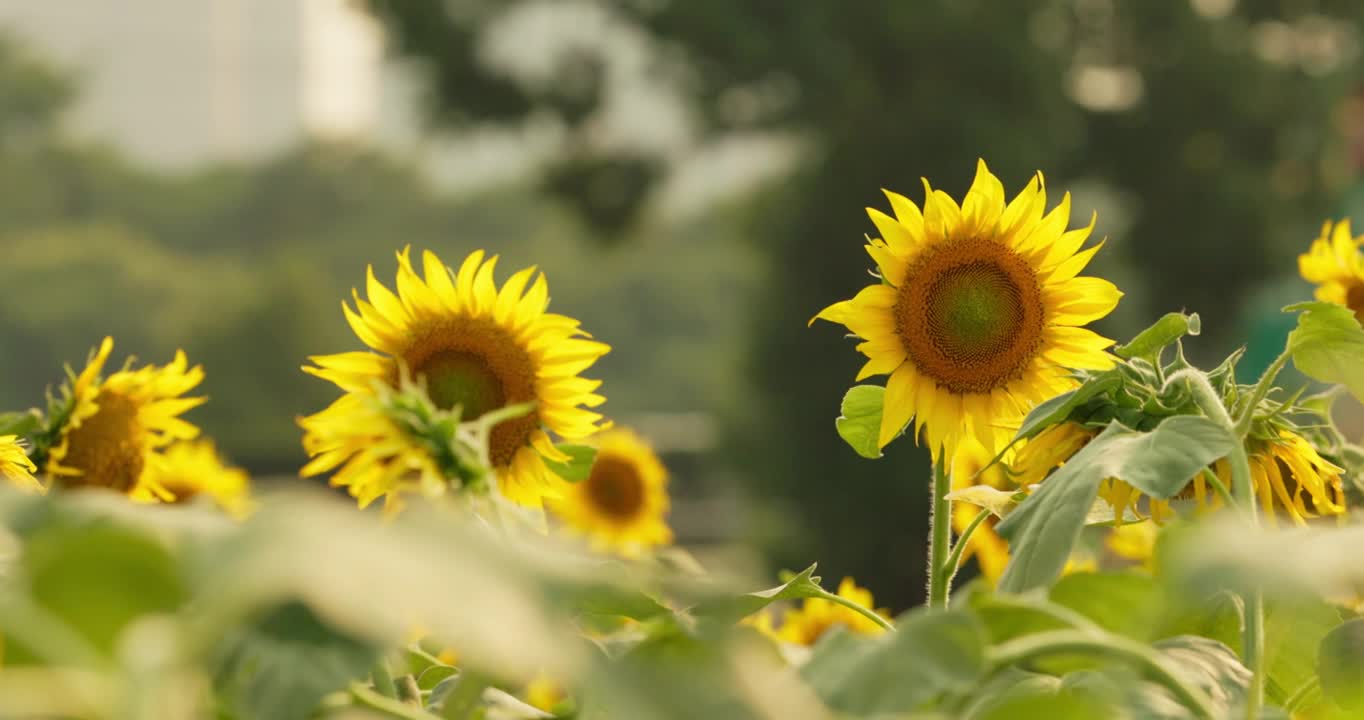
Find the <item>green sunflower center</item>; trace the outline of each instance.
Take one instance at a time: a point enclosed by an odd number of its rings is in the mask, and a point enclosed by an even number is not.
[[[432,401],[443,409],[451,409],[457,405],[461,407],[465,418],[475,418],[503,406],[505,399],[502,383],[483,358],[472,353],[459,351],[445,351],[434,355],[423,364],[422,373],[426,378],[428,391]]]
[[[895,307],[897,331],[909,357],[919,371],[947,390],[961,394],[987,393],[1019,378],[1041,349],[1045,318],[1037,275],[1027,260],[1009,248],[988,238],[965,238],[931,248],[909,268]]]
[[[611,457],[599,457],[594,464],[589,477],[585,480],[587,493],[598,513],[618,521],[629,521],[638,516],[643,509],[645,502],[644,484],[634,465],[626,461]]]

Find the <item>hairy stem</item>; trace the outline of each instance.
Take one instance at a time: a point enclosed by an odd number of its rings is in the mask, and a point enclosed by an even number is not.
[[[928,575],[928,607],[946,609],[950,592],[948,575],[940,570],[946,566],[951,542],[951,502],[946,496],[951,490],[950,474],[947,464],[951,459],[943,457],[934,465],[934,476],[932,486],[932,501],[931,506]]]

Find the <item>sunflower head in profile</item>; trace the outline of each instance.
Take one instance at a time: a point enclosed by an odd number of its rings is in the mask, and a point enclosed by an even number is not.
[[[598,435],[598,449],[588,477],[567,487],[560,496],[550,501],[550,509],[573,531],[586,535],[597,549],[614,551],[632,557],[649,548],[671,542],[672,534],[664,519],[669,507],[666,469],[649,445],[630,430],[614,429]]]
[[[961,437],[973,435],[990,451],[1002,444],[1027,408],[1075,386],[1069,369],[1103,369],[1114,362],[1105,351],[1113,342],[1081,326],[1108,315],[1122,294],[1106,279],[1079,276],[1100,245],[1081,250],[1094,225],[1069,231],[1070,201],[1068,193],[1051,212],[1045,212],[1046,196],[1040,172],[1012,201],[1006,203],[1003,187],[982,161],[961,205],[927,184],[923,209],[902,195],[886,191],[895,217],[869,207],[868,213],[882,235],[865,246],[879,270],[881,282],[864,288],[854,298],[827,307],[815,317],[842,324],[863,341],[856,348],[868,358],[856,379],[888,373],[878,445],[884,447],[914,419],[914,437],[926,439],[934,458],[951,457]]]
[[[134,495],[135,499],[173,503],[189,503],[201,497],[208,498],[227,514],[239,519],[246,517],[251,509],[248,474],[242,469],[228,465],[221,457],[212,441],[204,439],[174,443],[152,458],[146,470],[148,481],[145,488]]]
[[[106,337],[80,374],[63,388],[63,399],[53,414],[49,434],[57,439],[46,455],[45,470],[55,484],[68,488],[101,487],[129,494],[148,492],[159,496],[162,492],[146,469],[155,461],[155,453],[175,441],[197,437],[199,429],[179,416],[204,402],[204,397],[183,397],[203,380],[202,367],[189,367],[184,353],[178,350],[172,362],[164,366],[147,365],[134,369],[130,364],[106,377],[101,374],[114,345],[112,339]]]
[[[1364,258],[1360,250],[1364,237],[1352,237],[1348,219],[1335,224],[1328,222],[1324,224],[1320,235],[1311,245],[1308,253],[1299,256],[1299,270],[1302,277],[1318,286],[1314,294],[1318,300],[1342,305],[1349,308],[1360,321],[1364,323]]]
[[[24,446],[16,435],[5,435],[0,437],[0,476],[11,485],[25,490],[42,492],[44,488],[41,483],[34,478],[33,474],[37,469],[26,453]]]
[[[1004,465],[993,461],[994,457],[975,438],[966,437],[958,446],[952,465],[952,481],[954,491],[976,485],[983,485],[999,490],[1017,490],[1016,486],[1010,478]],[[1009,544],[993,530],[999,519],[992,515],[974,530],[962,556],[962,560],[974,557],[982,575],[992,583],[998,580],[1009,560]],[[952,514],[953,529],[959,533],[964,532],[982,509],[969,503],[960,502],[953,505]]]
[[[809,598],[804,600],[799,608],[790,610],[783,614],[780,625],[775,632],[779,640],[803,646],[812,646],[827,632],[835,627],[841,626],[852,632],[865,635],[873,635],[885,632],[884,628],[865,616],[845,606],[820,598]],[[866,608],[875,608],[874,599],[869,589],[858,587],[852,578],[846,577],[840,582],[837,594]],[[877,613],[888,618],[888,610],[876,609]]]
[[[545,463],[545,459],[563,462],[570,458],[554,447],[549,431],[564,439],[580,439],[595,433],[602,416],[588,409],[605,401],[594,392],[601,383],[578,376],[609,350],[609,346],[590,339],[573,318],[547,312],[549,296],[546,280],[533,266],[514,273],[499,290],[493,279],[497,256],[486,258],[482,250],[471,253],[454,273],[432,252],[422,254],[423,275],[417,275],[406,249],[399,253],[395,293],[376,280],[370,267],[365,300],[354,294],[354,309],[343,303],[343,312],[356,335],[375,352],[352,352],[310,358],[316,364],[305,371],[331,381],[350,394],[373,396],[376,385],[396,388],[404,371],[424,386],[434,404],[447,411],[457,407],[466,421],[509,406],[532,403],[531,412],[496,424],[490,436],[490,457],[501,489],[508,498],[529,506],[540,506],[543,496],[558,492],[563,483]],[[364,404],[354,401],[336,404],[303,423],[307,434],[321,426],[347,422],[343,413]],[[338,447],[304,437],[310,453],[338,453]],[[350,447],[352,454],[366,449]]]

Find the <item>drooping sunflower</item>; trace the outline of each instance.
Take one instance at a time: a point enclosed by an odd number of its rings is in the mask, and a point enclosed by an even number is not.
[[[219,454],[213,442],[209,440],[175,442],[151,460],[147,468],[148,484],[164,492],[159,496],[145,490],[134,497],[138,499],[177,503],[189,502],[201,496],[210,498],[218,507],[233,517],[244,518],[250,511],[251,505],[248,474],[240,468],[228,465]]]
[[[27,455],[24,447],[16,435],[0,436],[0,476],[12,485],[22,489],[41,492],[44,488],[41,483],[36,480],[32,474],[37,468]]]
[[[649,445],[632,431],[614,428],[601,434],[597,443],[597,453],[588,477],[567,487],[562,495],[550,501],[550,509],[573,530],[589,537],[595,548],[612,550],[628,556],[634,556],[651,547],[672,542],[672,533],[664,519],[669,507],[666,469]]]
[[[1056,208],[1044,214],[1046,198],[1042,176],[1038,175],[1007,205],[1002,185],[981,160],[974,181],[960,206],[949,196],[926,185],[923,211],[906,197],[886,190],[895,218],[870,207],[867,212],[882,235],[865,246],[878,268],[882,282],[865,288],[853,298],[824,308],[815,318],[842,324],[864,341],[856,348],[869,358],[856,379],[889,374],[878,441],[883,448],[914,419],[914,436],[926,438],[935,460],[945,451],[950,459],[961,437],[972,434],[991,452],[1008,439],[1009,429],[1029,407],[1075,386],[1068,369],[1103,369],[1113,364],[1105,350],[1113,342],[1081,326],[1105,316],[1115,307],[1122,293],[1105,279],[1078,276],[1102,244],[1081,250],[1094,225],[1068,231],[1070,200],[1067,193]]]
[[[849,608],[821,598],[806,598],[798,609],[790,610],[783,614],[780,626],[776,631],[778,639],[798,645],[813,646],[826,632],[837,626],[842,626],[855,633],[866,635],[873,635],[885,632],[883,628],[869,618]],[[870,590],[857,586],[852,578],[844,577],[840,583],[837,594],[866,608],[875,608],[874,599]],[[889,610],[875,609],[877,613],[889,619]]]
[[[200,430],[179,415],[205,402],[204,397],[182,397],[202,381],[203,371],[200,366],[189,367],[184,351],[178,351],[170,364],[164,366],[148,365],[136,369],[126,368],[102,378],[103,369],[113,348],[112,338],[105,338],[82,371],[66,389],[67,404],[63,407],[58,441],[48,454],[45,470],[57,485],[65,487],[103,487],[130,494],[150,493],[162,497],[164,493],[147,471],[159,450],[176,441],[194,439]]]
[[[1318,285],[1315,295],[1318,300],[1342,305],[1349,308],[1360,321],[1364,323],[1364,258],[1361,254],[1361,246],[1364,242],[1364,236],[1352,237],[1349,219],[1333,224],[1329,221],[1324,224],[1320,235],[1311,245],[1308,253],[1299,256],[1299,268],[1301,276],[1308,281]]]
[[[343,303],[343,312],[358,338],[376,352],[353,352],[314,357],[305,371],[331,381],[350,394],[372,394],[376,383],[396,387],[403,368],[425,386],[435,404],[446,411],[459,405],[466,420],[506,406],[532,402],[535,408],[527,415],[499,423],[491,434],[491,458],[504,494],[519,503],[538,507],[546,494],[554,494],[562,483],[545,464],[544,459],[566,461],[568,457],[555,448],[548,431],[566,439],[580,439],[595,433],[602,416],[585,408],[597,407],[605,399],[594,392],[601,382],[578,376],[609,350],[609,346],[592,340],[573,318],[547,312],[548,288],[544,276],[531,267],[515,272],[499,290],[492,278],[498,257],[486,258],[482,249],[471,253],[453,275],[432,251],[423,253],[424,278],[414,271],[407,248],[397,254],[396,294],[375,279],[372,267],[368,270],[367,301],[353,293],[355,309]],[[345,422],[344,412],[358,403],[343,403],[324,410],[328,423]],[[305,439],[310,451],[336,451],[333,446]],[[375,490],[352,485],[352,491],[370,494]],[[355,468],[355,477],[366,475],[362,467]],[[392,491],[381,487],[378,495]]]
[[[1346,510],[1340,468],[1326,460],[1300,435],[1282,428],[1276,438],[1249,440],[1248,450],[1252,484],[1258,504],[1272,526],[1286,516],[1294,524],[1302,525],[1312,517],[1343,514]],[[1048,428],[1018,449],[1013,468],[1017,481],[1024,486],[1038,483],[1077,452],[1097,434],[1094,430],[1067,421]],[[1107,478],[1100,485],[1099,496],[1113,508],[1116,517],[1143,517],[1141,504],[1144,496],[1140,491],[1118,478]],[[1224,500],[1208,480],[1204,472],[1193,478],[1176,499],[1190,502],[1197,513],[1214,510],[1224,506]],[[1172,501],[1147,498],[1145,514],[1159,525],[1175,514]],[[1230,463],[1220,458],[1209,469],[1225,487],[1231,487]]]
[[[953,489],[957,490],[976,485],[984,485],[1000,490],[1016,490],[1016,486],[1009,477],[1001,462],[986,466],[995,458],[980,443],[968,437],[959,446],[953,459],[952,472]],[[975,529],[962,556],[962,561],[974,557],[982,575],[993,584],[1002,574],[1009,559],[1009,547],[1007,542],[995,532],[994,527],[999,519],[991,516]],[[965,531],[981,509],[968,503],[959,502],[953,504],[952,517],[953,529],[959,534]]]

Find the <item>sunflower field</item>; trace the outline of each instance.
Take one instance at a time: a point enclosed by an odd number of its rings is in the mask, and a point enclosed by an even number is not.
[[[258,493],[191,421],[204,371],[179,351],[166,365],[114,359],[115,341],[106,337],[38,409],[4,415],[0,433],[2,557],[0,580],[0,716],[19,718],[1056,718],[1350,718],[1364,713],[1364,564],[1357,513],[1364,454],[1331,424],[1331,400],[1345,392],[1364,398],[1364,238],[1332,222],[1299,258],[1302,277],[1318,285],[1317,298],[1284,308],[1298,322],[1281,353],[1252,384],[1237,378],[1238,351],[1210,370],[1189,363],[1183,347],[1202,331],[1197,314],[1169,313],[1123,344],[1084,327],[1114,310],[1123,293],[1109,280],[1081,274],[1103,243],[1089,243],[1093,223],[1070,230],[1071,196],[1050,204],[1041,172],[1011,198],[983,161],[961,201],[925,182],[922,203],[888,190],[889,212],[870,207],[872,284],[814,316],[846,327],[866,363],[845,398],[832,430],[870,463],[893,441],[927,445],[933,517],[926,605],[893,615],[851,578],[827,582],[811,566],[756,589],[707,570],[671,541],[668,472],[645,438],[599,414],[606,390],[590,370],[612,348],[573,316],[550,311],[547,274],[532,266],[497,278],[498,256],[476,250],[452,267],[431,251],[398,250],[392,283],[369,274],[341,310],[365,350],[310,356],[302,371],[333,387],[334,401],[298,422],[309,461],[298,474],[345,490],[345,504],[310,484]],[[1290,363],[1326,390],[1278,389],[1276,377]],[[974,555],[982,572],[974,582],[954,583],[963,560]]]

